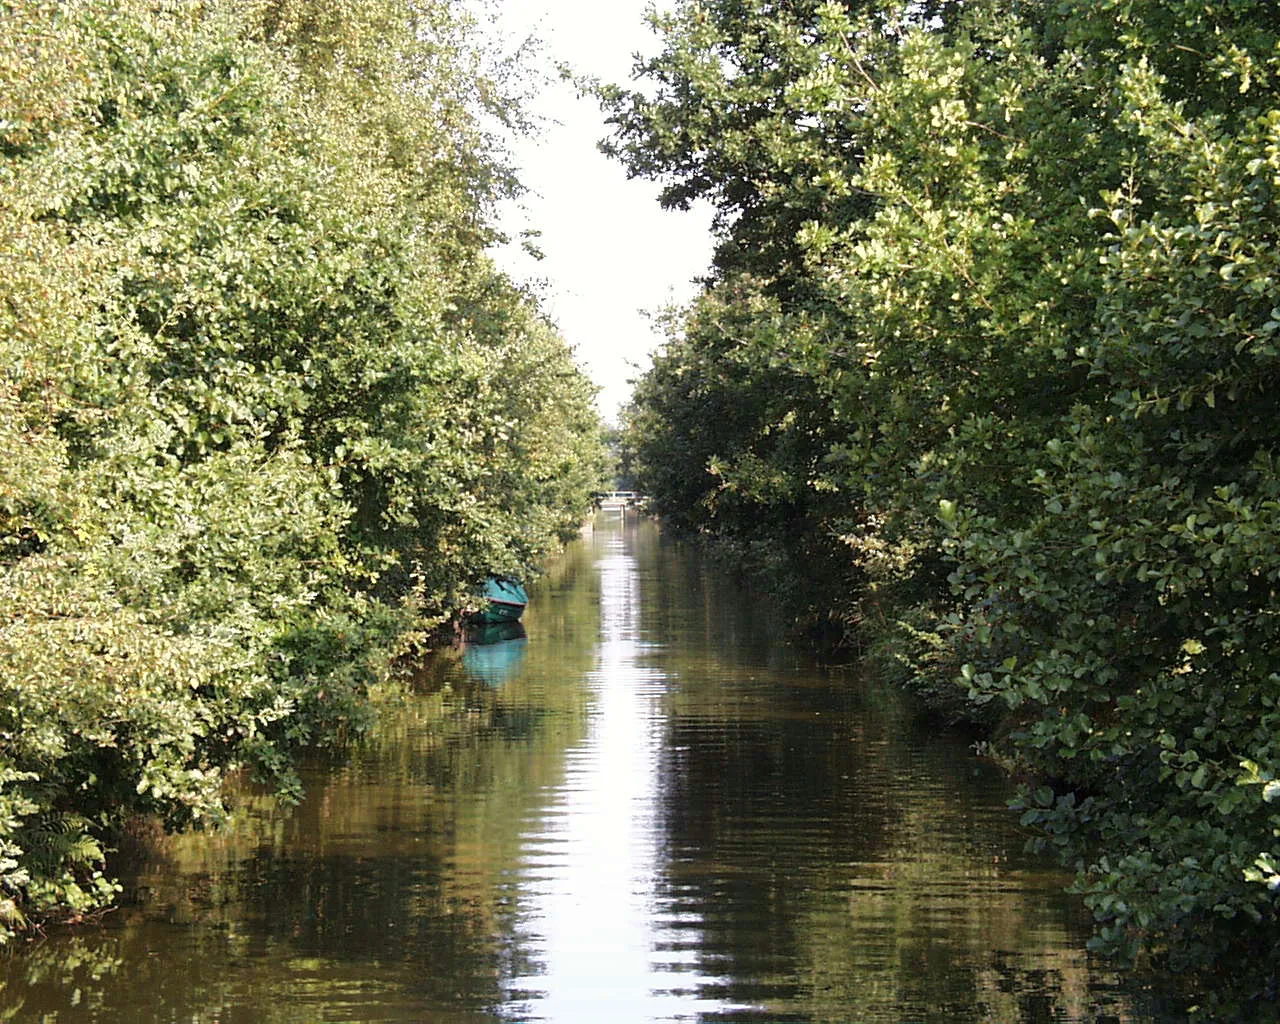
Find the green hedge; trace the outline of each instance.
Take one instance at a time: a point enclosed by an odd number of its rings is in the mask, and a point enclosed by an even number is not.
[[[529,574],[583,515],[606,465],[590,386],[533,302],[488,261],[490,207],[514,182],[487,130],[486,104],[504,105],[466,22],[446,2],[122,3],[0,3],[0,415],[0,939],[26,923],[93,911],[113,897],[102,856],[131,814],[158,815],[173,828],[219,820],[224,773],[246,764],[290,793],[292,755],[300,746],[339,742],[368,722],[367,690],[412,643],[449,622],[489,572]]]
[[[637,391],[629,441],[639,485],[674,522],[746,552],[805,556],[780,578],[798,616],[827,616],[852,646],[870,643],[900,679],[948,709],[996,722],[988,751],[1031,782],[1018,802],[1024,822],[1078,871],[1078,885],[1098,918],[1098,947],[1117,952],[1154,951],[1202,967],[1241,954],[1262,965],[1276,938],[1279,651],[1275,605],[1280,564],[1276,206],[1280,174],[1280,15],[1272,4],[1003,2],[940,6],[818,3],[778,4],[687,2],[657,21],[667,48],[644,67],[648,91],[602,90],[617,129],[612,148],[636,171],[662,179],[671,206],[703,197],[717,206],[724,237],[710,289],[673,323],[670,341]]]

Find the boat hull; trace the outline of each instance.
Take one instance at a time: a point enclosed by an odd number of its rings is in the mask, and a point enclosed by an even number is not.
[[[487,607],[475,614],[474,621],[484,624],[494,624],[514,622],[520,619],[528,602],[528,596],[523,586],[514,580],[494,577],[486,581],[481,594],[489,601]]]

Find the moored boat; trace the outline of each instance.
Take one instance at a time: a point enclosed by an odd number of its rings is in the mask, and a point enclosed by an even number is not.
[[[508,577],[493,576],[486,581],[482,589],[482,595],[488,602],[487,607],[475,614],[474,621],[491,624],[518,621],[523,613],[528,602],[528,594],[519,582]]]

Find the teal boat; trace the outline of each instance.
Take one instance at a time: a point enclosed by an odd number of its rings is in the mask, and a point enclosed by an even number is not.
[[[514,622],[519,620],[528,602],[528,594],[520,583],[507,577],[495,577],[488,578],[483,587],[481,593],[488,602],[488,607],[474,615],[475,622],[488,624]]]

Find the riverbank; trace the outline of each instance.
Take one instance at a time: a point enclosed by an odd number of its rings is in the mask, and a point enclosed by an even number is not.
[[[309,0],[282,6],[88,1],[71,5],[19,2],[0,11],[0,249],[7,270],[0,284],[0,943],[51,920],[83,918],[110,904],[116,891],[102,864],[119,828],[139,815],[173,829],[215,827],[224,817],[222,778],[246,769],[285,795],[299,788],[293,765],[299,750],[342,744],[368,727],[367,691],[391,678],[397,659],[454,616],[488,575],[526,575],[579,524],[607,464],[591,385],[532,297],[488,259],[494,205],[515,186],[488,121],[490,101],[519,119],[501,83],[521,69],[486,67],[471,23],[451,5],[378,0],[338,8]]]
[[[680,0],[656,24],[664,43],[634,82],[598,90],[616,131],[609,145],[631,172],[655,180],[672,206],[710,201],[724,233],[703,294],[669,319],[667,341],[637,385],[626,441],[633,481],[670,523],[728,546],[806,626],[830,623],[853,648],[865,644],[899,681],[955,714],[989,720],[988,752],[1024,782],[1017,810],[1047,850],[1071,867],[1097,923],[1096,947],[1123,959],[1146,954],[1207,973],[1273,963],[1280,933],[1280,619],[1274,613],[1280,570],[1277,377],[1275,124],[1280,123],[1280,27],[1269,4],[934,3],[916,20],[893,5],[782,7],[756,1]]]

